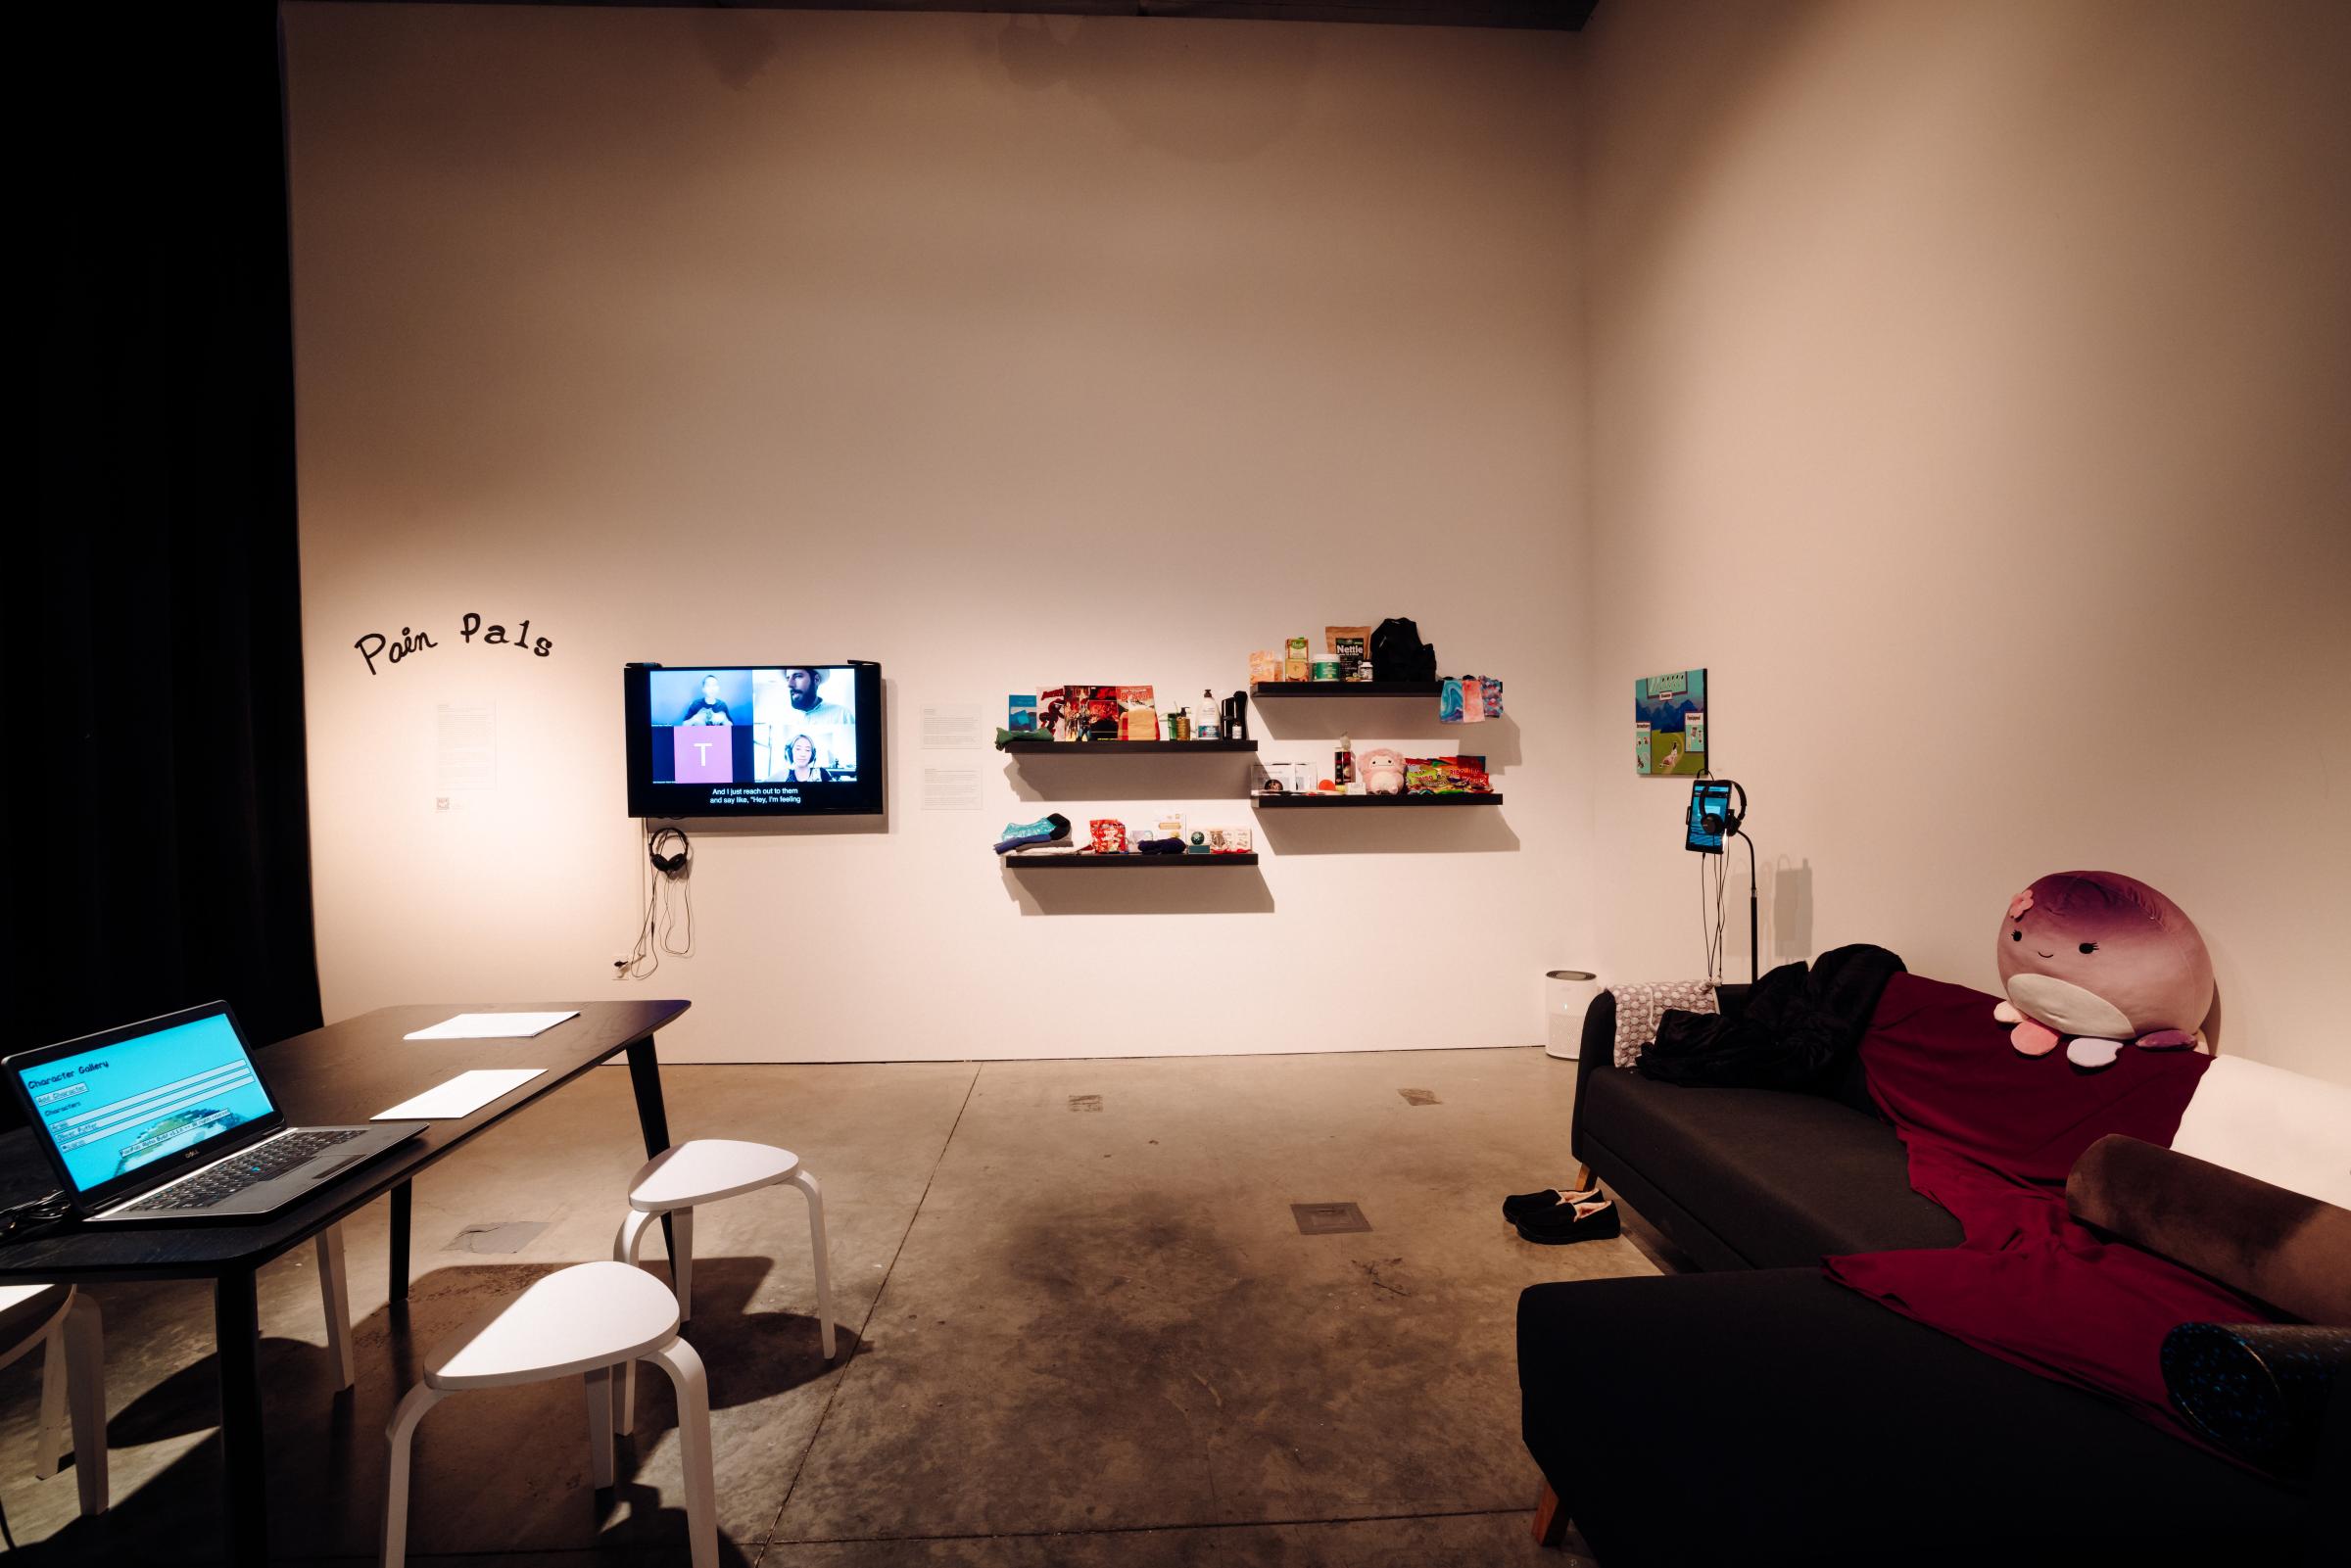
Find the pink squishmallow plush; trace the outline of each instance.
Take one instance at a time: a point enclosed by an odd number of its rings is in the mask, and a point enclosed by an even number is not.
[[[1395,749],[1382,747],[1363,752],[1356,760],[1358,774],[1364,781],[1367,795],[1399,795],[1405,792],[1407,775],[1405,757]]]
[[[2149,1049],[2179,1049],[2203,1044],[2200,1026],[2209,1013],[2215,989],[2211,959],[2196,927],[2169,897],[2135,879],[2110,872],[2079,871],[2043,876],[2012,900],[1996,943],[1998,971],[2007,999],[1995,1008],[1995,1018],[2014,1025],[2012,1044],[2029,1057],[2046,1055],[2068,1036],[2067,1059],[2081,1069],[2110,1067],[2126,1042]]]

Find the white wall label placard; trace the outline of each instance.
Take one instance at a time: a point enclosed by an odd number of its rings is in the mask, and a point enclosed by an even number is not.
[[[981,707],[971,704],[925,705],[922,710],[921,746],[927,750],[979,750],[985,736]]]
[[[496,703],[447,704],[437,705],[437,779],[440,791],[494,788],[496,784]]]
[[[930,811],[978,811],[981,806],[981,777],[978,768],[927,767],[923,769],[923,809]]]

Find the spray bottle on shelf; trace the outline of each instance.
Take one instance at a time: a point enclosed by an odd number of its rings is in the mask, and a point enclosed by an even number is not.
[[[1355,779],[1354,755],[1351,738],[1343,736],[1340,739],[1334,755],[1332,782],[1343,790],[1349,790]]]

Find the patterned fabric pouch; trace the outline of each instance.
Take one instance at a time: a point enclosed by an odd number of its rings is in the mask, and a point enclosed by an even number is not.
[[[1678,1010],[1702,1014],[1715,1014],[1719,1011],[1714,985],[1702,979],[1620,984],[1607,987],[1616,1000],[1616,1024],[1613,1053],[1614,1067],[1631,1069],[1643,1050],[1655,1040],[1663,1011]]]

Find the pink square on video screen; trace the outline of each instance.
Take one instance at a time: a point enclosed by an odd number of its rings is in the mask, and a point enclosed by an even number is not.
[[[674,749],[673,779],[678,783],[731,783],[732,742],[731,728],[726,726],[679,726],[672,730]]]

